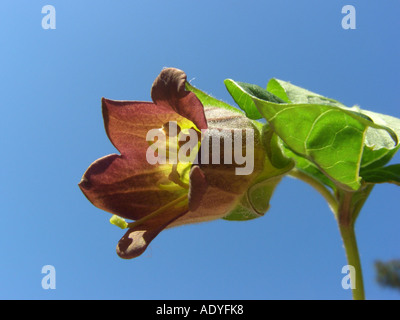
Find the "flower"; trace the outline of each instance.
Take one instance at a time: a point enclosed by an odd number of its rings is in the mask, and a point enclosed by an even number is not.
[[[118,243],[117,254],[123,258],[134,258],[143,253],[151,241],[163,230],[170,227],[222,218],[230,214],[236,215],[250,209],[256,216],[262,215],[267,208],[252,205],[253,201],[246,192],[251,188],[255,188],[258,176],[265,166],[265,152],[261,142],[260,131],[255,129],[254,171],[248,175],[237,175],[235,169],[244,165],[235,163],[207,164],[179,163],[151,164],[146,159],[149,143],[146,138],[149,131],[155,128],[165,128],[167,123],[176,122],[182,130],[190,128],[200,132],[212,128],[231,133],[233,129],[242,130],[246,128],[256,129],[254,124],[241,113],[211,106],[204,107],[194,93],[185,90],[186,75],[183,71],[173,68],[165,68],[154,81],[151,91],[152,102],[102,100],[102,110],[107,137],[121,154],[112,154],[99,159],[90,165],[79,182],[79,187],[91,203],[97,207],[120,217],[135,221],[127,224],[128,230]],[[263,185],[262,190],[270,191],[271,187]],[[220,157],[224,156],[222,145]],[[214,135],[215,131],[210,131],[209,136]],[[240,150],[245,147],[242,143]]]

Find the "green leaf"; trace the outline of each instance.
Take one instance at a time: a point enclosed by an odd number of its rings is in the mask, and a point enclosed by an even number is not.
[[[313,163],[322,171],[335,182],[345,185],[355,190],[359,188],[360,184],[358,174],[363,146],[364,133],[366,126],[347,114],[337,109],[323,105],[309,105],[299,104],[295,106],[291,105],[286,105],[279,109],[269,103],[262,100],[255,100],[261,112],[273,127],[275,131],[291,150],[307,159]]]
[[[287,156],[295,160],[297,169],[307,174],[316,180],[327,186],[333,190],[334,192],[336,189],[336,187],[334,183],[315,165],[312,162],[301,156],[296,154],[283,144],[284,151]]]
[[[400,119],[385,115],[361,109],[356,106],[349,108],[334,99],[327,98],[318,94],[284,81],[276,79],[271,79],[268,84],[267,89],[268,90],[287,102],[292,103],[323,104],[334,106],[344,109],[359,117],[362,117],[368,121],[383,126],[385,130],[381,128],[368,127],[365,136],[365,144],[362,157],[361,168],[372,165],[375,167],[385,165],[397,151],[397,149],[393,149],[396,143],[395,142],[400,136]]]
[[[301,104],[320,104],[341,107],[346,107],[343,104],[333,99],[328,98],[323,96],[300,87],[294,85],[288,82],[280,80],[274,78],[269,81],[267,86],[267,90],[272,93],[273,93],[283,100],[288,103]]]
[[[400,186],[400,164],[394,164],[396,165],[391,165],[386,167],[380,168],[376,168],[366,171],[361,172],[363,178],[366,182],[373,183],[392,183]]]
[[[271,79],[268,83],[267,87],[267,91],[273,94],[284,101],[285,103],[289,103],[291,102],[284,88],[280,83],[280,80],[275,79]]]
[[[370,115],[362,114],[358,108],[347,108],[337,101],[320,96],[309,91],[279,80],[274,79],[270,86],[277,95],[293,103],[277,103],[265,99],[267,91],[259,87],[258,91],[250,90],[248,85],[242,85],[236,82],[236,86],[240,88],[242,93],[253,100],[259,111],[268,122],[276,133],[293,153],[306,159],[314,165],[336,185],[348,190],[357,190],[361,184],[359,172],[364,146],[364,141],[367,129],[373,127],[380,137],[387,136],[383,139],[374,142],[377,148],[390,147],[386,138],[392,139],[392,149],[397,143],[397,136],[394,130],[382,124],[377,124],[372,120]],[[263,94],[259,93],[264,90]]]
[[[361,170],[368,170],[375,168],[382,167],[387,164],[399,149],[400,145],[395,146],[395,144],[390,135],[384,130],[379,130],[372,128],[368,128],[366,134],[365,144],[361,166]],[[365,110],[361,110],[361,112],[370,117],[374,122],[390,128],[396,133],[397,137],[400,137],[400,119],[385,115]]]
[[[361,165],[360,172],[367,171],[376,168],[382,167],[388,163],[399,149],[400,147],[400,143],[396,148],[390,149],[383,148],[381,149],[375,150],[372,148],[365,145],[364,148]]]
[[[249,92],[265,100],[280,103],[285,102],[271,93],[256,85],[253,85],[240,82],[236,82],[230,79],[226,79],[224,83],[227,89],[235,101],[242,110],[245,111],[247,117],[254,120],[262,119],[262,116],[258,110],[252,98],[246,93]],[[242,89],[245,88],[245,91]]]

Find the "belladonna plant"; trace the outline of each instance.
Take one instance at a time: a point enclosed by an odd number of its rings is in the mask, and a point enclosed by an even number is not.
[[[364,299],[364,292],[361,267],[354,229],[356,219],[375,184],[388,182],[400,185],[400,164],[387,165],[399,148],[400,119],[354,107],[350,108],[336,101],[277,79],[271,79],[266,88],[229,79],[225,81],[226,88],[242,111],[212,97],[189,84],[183,71],[171,67],[161,71],[151,87],[152,102],[101,100],[105,129],[110,140],[120,153],[106,156],[92,163],[84,174],[79,186],[91,203],[112,214],[111,223],[127,230],[117,245],[117,254],[123,258],[134,258],[143,253],[151,241],[164,229],[185,224],[220,219],[242,221],[262,217],[268,209],[270,200],[276,187],[285,175],[300,179],[314,187],[326,200],[337,221],[349,264],[355,268],[351,279],[354,299]],[[252,169],[244,172],[249,163]]]
[[[293,162],[285,158],[282,153],[273,155],[283,157],[277,161],[268,157],[264,144],[273,145],[276,150],[280,152],[271,130],[252,120],[236,109],[212,99],[203,106],[196,94],[186,90],[186,76],[182,70],[169,68],[163,70],[154,82],[151,91],[153,102],[123,101],[102,100],[103,115],[106,132],[111,141],[121,154],[108,155],[94,162],[85,172],[79,185],[86,197],[97,207],[114,214],[110,222],[128,230],[117,245],[117,254],[123,258],[133,258],[143,253],[151,241],[163,230],[170,227],[222,218],[234,220],[244,220],[261,216],[267,210],[270,197],[281,177],[293,167]],[[218,140],[237,131],[252,133],[252,158],[254,165],[252,172],[246,175],[237,175],[237,169],[244,165],[236,163],[232,153],[231,161],[225,161],[225,145],[221,142],[218,152],[223,161],[203,161],[196,164],[186,161],[180,162],[180,157],[175,157],[177,161],[160,161],[154,164],[149,164],[149,153],[167,151],[171,149],[169,144],[165,150],[153,150],[152,143],[148,141],[148,133],[158,128],[168,137],[168,141],[179,149],[180,143],[192,132],[203,133],[202,136],[211,135],[205,140],[212,144],[215,135]],[[243,138],[239,148],[246,153],[246,138]],[[177,129],[174,135],[169,130],[174,122]],[[199,141],[201,148],[205,147],[203,139]],[[128,223],[120,218],[134,220]],[[199,150],[194,146],[193,151]]]

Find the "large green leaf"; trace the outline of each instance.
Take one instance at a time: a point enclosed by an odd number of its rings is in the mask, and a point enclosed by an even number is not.
[[[229,80],[230,84],[240,90],[242,95],[252,99],[259,112],[268,122],[276,133],[293,153],[308,160],[336,185],[349,190],[357,190],[361,184],[361,179],[359,172],[363,153],[365,145],[374,150],[385,148],[389,151],[396,147],[398,142],[396,133],[397,129],[397,121],[380,121],[387,120],[386,116],[373,113],[362,113],[359,108],[348,108],[339,102],[324,97],[280,80],[273,79],[267,86],[273,93],[259,87],[253,91],[254,86]],[[277,103],[270,96],[276,97],[286,103]],[[372,142],[366,139],[368,128],[373,134],[369,133],[367,137],[374,140]],[[373,154],[372,158],[378,160],[378,154]],[[379,152],[379,159],[382,158],[384,152]],[[395,130],[390,127],[394,122]]]
[[[324,104],[341,108],[354,113],[359,116],[371,121],[375,124],[381,125],[385,129],[369,126],[366,130],[361,162],[360,175],[367,182],[371,182],[376,181],[376,183],[389,182],[395,181],[396,173],[391,171],[399,168],[392,168],[392,170],[383,169],[382,167],[387,164],[398,150],[400,145],[396,145],[396,141],[400,135],[400,119],[391,116],[360,109],[356,106],[349,108],[335,100],[327,98],[315,93],[278,79],[270,79],[266,89],[287,102],[296,103],[313,103]],[[313,166],[306,160],[297,158],[298,166],[302,169],[325,184],[330,185]],[[393,173],[395,177],[388,173]]]
[[[314,163],[303,157],[294,153],[294,152],[284,144],[282,145],[283,149],[286,155],[292,159],[294,159],[296,163],[296,168],[301,171],[307,174],[316,180],[332,189],[334,191],[336,190],[336,186]]]
[[[395,150],[395,141],[400,135],[400,119],[366,110],[362,110],[356,106],[349,108],[334,99],[327,98],[318,94],[284,81],[276,79],[271,79],[268,83],[267,90],[289,103],[323,104],[338,107],[346,110],[373,122],[386,128],[385,130],[372,127],[368,127],[365,137],[365,144],[363,152],[361,167],[373,165],[376,167],[386,164],[398,149]],[[396,137],[393,133],[397,135]]]
[[[286,103],[313,104],[320,104],[341,107],[345,107],[343,104],[337,101],[323,96],[300,87],[294,85],[288,82],[273,78],[269,81],[267,86],[267,90],[286,102]]]

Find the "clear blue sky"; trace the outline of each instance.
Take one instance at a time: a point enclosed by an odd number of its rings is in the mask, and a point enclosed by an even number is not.
[[[0,228],[0,299],[351,299],[351,292],[341,288],[342,267],[347,264],[335,219],[322,198],[307,185],[288,178],[278,187],[269,212],[262,218],[247,222],[218,221],[170,229],[160,234],[141,257],[128,261],[120,259],[115,252],[116,243],[125,232],[107,222],[111,215],[92,206],[77,186],[84,171],[95,159],[116,151],[104,132],[100,103],[101,97],[119,100],[150,100],[150,86],[164,66],[184,69],[193,85],[229,103],[234,103],[223,86],[223,80],[228,78],[265,86],[271,77],[279,78],[341,101],[348,105],[358,104],[363,108],[400,117],[399,92],[400,62],[399,57],[400,3],[396,1],[288,1],[184,0],[108,1],[6,0],[1,3],[0,20],[1,127],[0,190],[1,219]],[[374,260],[400,258],[400,213],[398,207],[400,188],[393,185],[382,185],[375,188],[356,225],[363,268],[367,299],[400,299],[399,292],[379,287],[375,281]],[[356,30],[341,29],[342,7],[347,4],[356,6]],[[52,4],[56,10],[56,30],[42,30],[42,6]],[[43,266],[50,264],[56,268],[56,290],[44,290],[41,286]],[[393,161],[400,163],[399,154]]]

